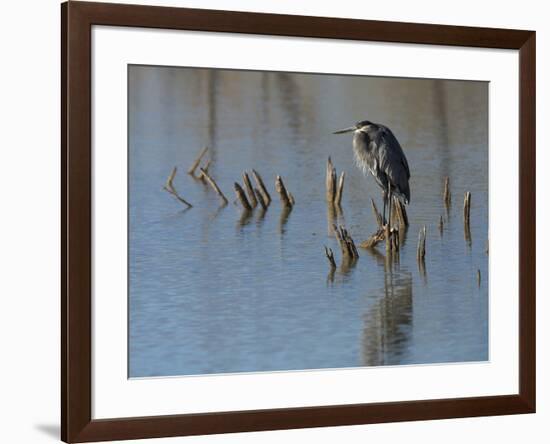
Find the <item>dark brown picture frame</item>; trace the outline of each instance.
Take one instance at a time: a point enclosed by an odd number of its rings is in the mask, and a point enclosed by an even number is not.
[[[62,238],[61,369],[61,435],[65,442],[80,442],[314,427],[526,413],[535,412],[535,219],[535,31],[527,31],[295,16],[70,1],[61,5],[61,141]],[[104,25],[320,38],[510,49],[519,50],[519,242],[519,394],[482,397],[294,408],[92,420],[91,340],[92,239],[91,86],[91,25]]]

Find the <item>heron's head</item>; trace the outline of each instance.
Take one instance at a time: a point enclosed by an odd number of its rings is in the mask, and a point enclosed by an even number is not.
[[[367,128],[373,123],[367,120],[363,120],[358,122],[353,126],[335,131],[334,130],[333,134],[342,134],[351,132],[362,131],[366,131]]]

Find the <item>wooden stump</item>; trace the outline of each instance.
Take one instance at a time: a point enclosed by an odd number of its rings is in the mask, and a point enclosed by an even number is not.
[[[344,185],[345,177],[345,173],[346,172],[342,171],[339,178],[334,199],[334,204],[338,207],[340,207],[342,198]]]
[[[247,172],[243,172],[242,176],[245,187],[251,207],[255,208],[257,206],[258,202],[253,188],[248,174]]]
[[[327,161],[326,172],[326,201],[331,204],[334,203],[336,192],[336,181],[337,177],[336,175],[336,171],[332,163],[330,155]]]
[[[294,199],[291,196],[287,190],[281,177],[277,175],[276,179],[275,186],[277,192],[279,193],[282,205],[287,208],[292,208]]]
[[[234,189],[238,199],[240,202],[243,208],[247,211],[251,211],[252,207],[248,201],[245,192],[240,185],[236,181],[234,184]]]
[[[263,180],[260,175],[257,171],[253,169],[252,172],[254,178],[257,186],[257,188],[261,194],[264,202],[267,206],[269,206],[271,202],[271,197],[264,184]]]
[[[333,228],[344,258],[353,259],[353,260],[359,257],[358,251],[352,238],[348,231],[342,226],[338,227],[335,225]]]

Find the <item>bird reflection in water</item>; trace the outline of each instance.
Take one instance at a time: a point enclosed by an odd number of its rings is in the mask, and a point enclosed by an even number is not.
[[[384,287],[381,291],[382,296],[364,316],[364,326],[362,340],[362,364],[366,366],[393,365],[401,364],[403,358],[406,354],[411,340],[413,305],[412,276],[410,272],[385,272]]]
[[[301,93],[299,85],[296,81],[294,76],[288,73],[281,72],[277,72],[272,74],[275,81],[275,87],[281,99],[281,105],[285,111],[284,115],[287,119],[287,123],[292,132],[292,136],[297,139],[302,131],[300,130],[304,119],[304,115],[308,114],[303,108],[305,102],[301,96]]]

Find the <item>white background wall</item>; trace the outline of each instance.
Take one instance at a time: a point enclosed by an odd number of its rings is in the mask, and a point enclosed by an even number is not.
[[[0,399],[1,413],[0,442],[38,444],[56,441],[59,427],[59,222],[59,4],[57,0],[27,0],[3,2],[0,47],[0,310]],[[424,0],[406,0],[375,2],[364,0],[344,0],[325,2],[314,0],[147,0],[150,4],[356,18],[531,29],[537,30],[538,124],[538,246],[538,413],[534,415],[483,418],[226,435],[150,440],[146,442],[216,443],[343,442],[349,443],[382,442],[460,443],[465,441],[509,443],[521,441],[544,444],[549,440],[550,405],[548,344],[550,328],[546,318],[550,311],[548,269],[548,259],[542,247],[548,246],[549,232],[542,229],[550,224],[547,200],[544,191],[550,188],[550,176],[544,169],[550,162],[548,147],[550,110],[549,100],[550,57],[550,16],[546,11],[547,2],[532,0],[518,2],[466,0],[451,2]]]

